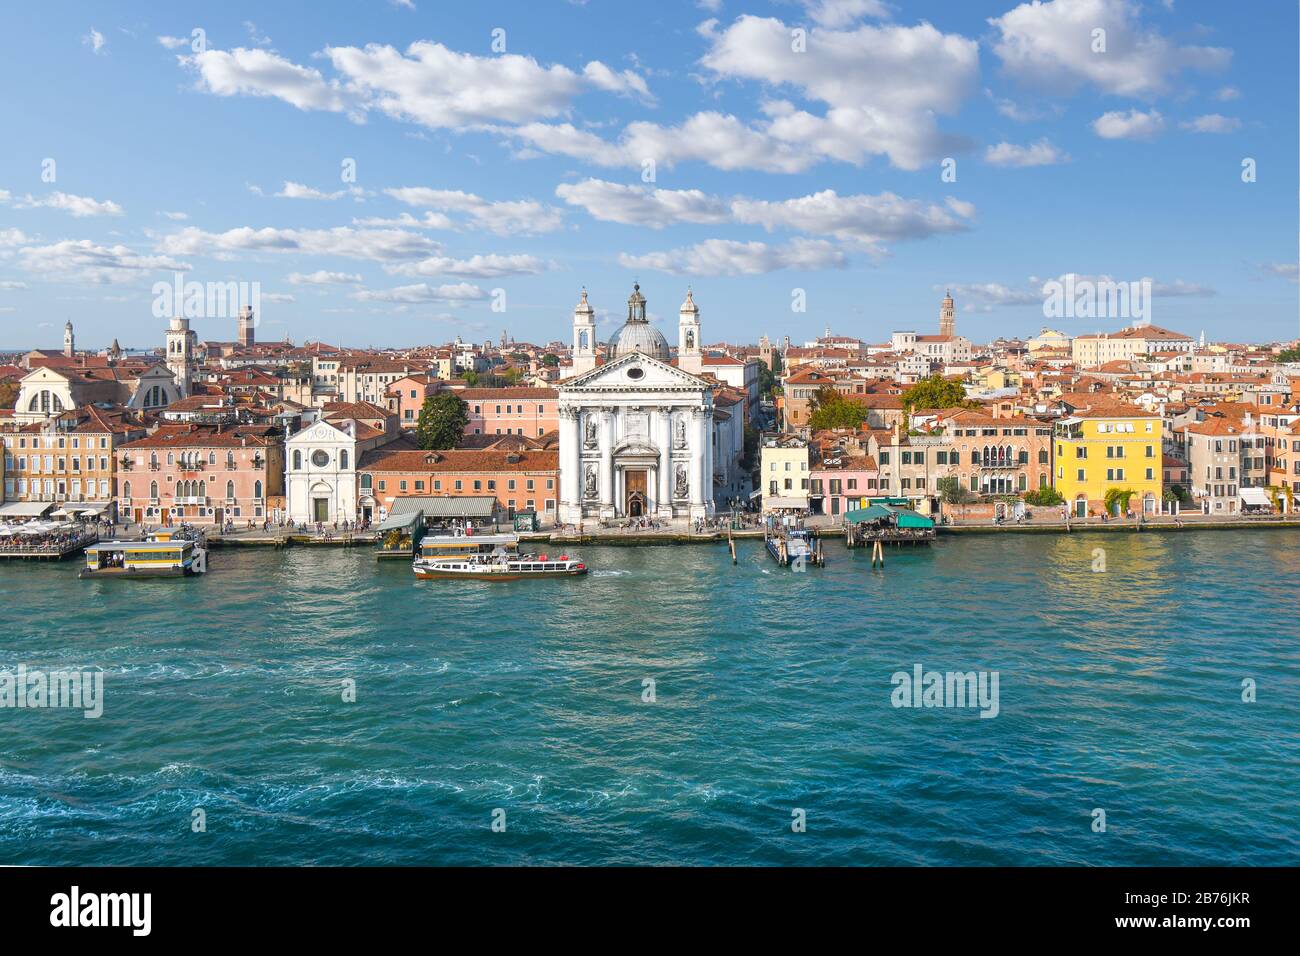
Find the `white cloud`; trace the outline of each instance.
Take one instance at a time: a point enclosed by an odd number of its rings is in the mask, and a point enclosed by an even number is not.
[[[1214,98],[1221,102],[1226,102],[1238,100],[1242,94],[1237,88],[1230,86],[1226,86],[1221,88],[1214,94]]]
[[[1028,167],[1060,164],[1069,161],[1069,156],[1046,139],[1042,138],[1034,143],[1024,146],[1003,142],[987,147],[985,155],[986,162],[999,166]]]
[[[840,196],[833,189],[785,200],[770,201],[741,197],[726,199],[695,190],[673,190],[617,184],[590,178],[577,184],[560,184],[555,192],[568,203],[582,207],[596,219],[659,228],[680,223],[760,225],[769,231],[790,230],[852,242],[877,251],[883,242],[925,238],[932,235],[965,231],[974,212],[974,206],[952,198],[942,205],[904,198],[891,193]]]
[[[405,304],[446,301],[468,301],[486,298],[486,293],[478,286],[464,282],[453,285],[449,284],[433,287],[425,283],[403,286],[385,290],[360,290],[351,294],[351,297],[360,301],[370,301]]]
[[[367,227],[387,227],[446,230],[452,230],[456,229],[456,223],[449,217],[441,213],[426,211],[422,219],[418,219],[409,213],[404,212],[395,217],[371,217],[352,219],[353,225]]]
[[[1186,70],[1218,70],[1227,66],[1233,53],[1228,49],[1198,46],[1181,46],[1140,21],[1141,6],[1134,0],[1054,0],[1044,3],[1034,0],[988,21],[1000,34],[993,47],[1006,72],[1032,88],[1066,93],[1088,83],[1103,93],[1148,98],[1169,92],[1177,75]],[[1105,52],[1093,52],[1093,30],[1105,30]]]
[[[22,268],[32,273],[65,277],[93,283],[105,283],[135,280],[143,273],[158,271],[186,271],[190,268],[188,264],[164,255],[152,256],[139,254],[122,245],[108,247],[99,245],[89,240],[65,240],[42,246],[26,246],[19,250]]]
[[[1225,134],[1233,132],[1241,128],[1241,121],[1236,118],[1226,117],[1219,114],[1208,114],[1197,117],[1190,121],[1181,122],[1179,127],[1196,133],[1211,134]]]
[[[861,25],[851,30],[815,28],[808,33],[806,53],[793,51],[789,26],[777,19],[744,15],[723,31],[711,33],[712,46],[701,61],[706,68],[725,79],[755,80],[774,88],[786,87],[798,91],[803,98],[824,103],[829,108],[821,117],[781,101],[771,101],[764,107],[770,121],[759,130],[770,139],[814,158],[860,163],[872,155],[886,155],[895,166],[914,170],[959,143],[938,130],[936,116],[955,114],[978,80],[978,43],[957,34],[945,34],[926,22],[910,27],[894,25]]]
[[[359,200],[364,194],[364,190],[355,186],[333,192],[327,193],[313,187],[291,181],[285,181],[280,191],[272,195],[278,198],[283,198],[333,201],[350,194]],[[254,188],[254,192],[259,195],[263,194],[260,188]]]
[[[511,275],[538,274],[546,268],[540,259],[530,255],[507,255],[489,254],[485,255],[475,255],[467,259],[460,259],[444,256],[436,256],[410,263],[401,263],[384,267],[389,274],[415,277],[423,276],[428,277],[449,276],[469,278],[493,278]]]
[[[265,292],[259,294],[261,299],[274,303],[294,303],[296,300],[292,294]]]
[[[0,290],[7,291],[11,291],[24,290],[28,288],[27,284],[23,282],[14,280],[4,280],[0,282]]]
[[[295,272],[288,275],[288,280],[291,284],[300,285],[322,285],[360,283],[363,276],[357,274],[319,270],[312,273],[306,274]]]
[[[83,36],[82,40],[84,45],[90,46],[94,54],[100,54],[106,45],[105,37],[99,31],[92,27],[87,35]]]
[[[237,48],[230,51],[210,49],[177,59],[198,74],[201,88],[218,96],[246,95],[278,98],[302,110],[321,110],[340,112],[348,108],[348,100],[336,82],[327,82],[318,70],[297,65],[277,54],[260,49]]]
[[[865,17],[889,18],[889,9],[882,0],[803,0],[803,4],[814,21],[823,26],[835,28],[847,26]]]
[[[1292,282],[1300,281],[1300,265],[1294,262],[1289,263],[1269,263],[1262,266],[1264,273],[1269,276],[1284,278]]]
[[[555,193],[568,204],[583,208],[594,218],[604,221],[641,225],[656,229],[678,223],[716,224],[729,221],[731,217],[730,204],[726,201],[698,190],[672,190],[621,184],[591,178],[575,184],[560,184]]]
[[[1162,115],[1155,109],[1145,112],[1134,109],[1127,112],[1119,111],[1107,112],[1093,122],[1092,126],[1097,135],[1106,139],[1124,139],[1147,140],[1153,139],[1165,129],[1165,121]]]
[[[1043,301],[1042,293],[1037,289],[1017,289],[998,282],[987,282],[970,284],[953,284],[942,287],[952,295],[955,300],[965,305],[972,304],[988,307],[1039,304]]]
[[[467,214],[475,226],[501,235],[536,234],[554,231],[563,225],[560,210],[545,206],[534,200],[502,201],[490,201],[476,195],[456,190],[437,190],[427,187],[385,188],[385,194],[412,206]]]
[[[78,218],[102,215],[115,216],[123,215],[123,208],[118,204],[110,200],[101,201],[91,198],[60,192],[55,192],[43,197],[35,197],[28,195],[16,202],[16,208],[49,208],[64,211]]]
[[[847,265],[847,259],[842,251],[826,240],[797,239],[784,246],[771,246],[761,242],[747,242],[713,239],[688,247],[640,255],[619,254],[619,262],[624,268],[652,270],[684,275],[756,275],[784,269],[811,270],[842,268]]]
[[[183,221],[188,220],[189,217],[187,213],[178,211],[160,211],[159,214],[170,220],[177,221]]]
[[[158,43],[170,50],[178,50],[191,45],[191,39],[186,37],[164,36],[157,36]]]
[[[369,230],[344,227],[316,230],[239,227],[220,233],[205,232],[193,226],[163,237],[158,244],[160,251],[176,255],[230,255],[253,252],[266,252],[327,255],[374,261],[395,261],[420,258],[439,252],[439,246],[427,237],[400,230]]]
[[[431,41],[416,41],[403,52],[385,44],[329,47],[322,52],[338,76],[327,80],[318,69],[299,65],[273,52],[260,49],[209,50],[177,59],[198,74],[201,88],[221,96],[244,95],[277,97],[303,110],[345,111],[359,119],[368,110],[378,111],[396,119],[434,128],[484,127],[496,123],[519,123],[559,116],[569,110],[576,96],[595,89],[638,98],[648,103],[653,100],[643,78],[631,71],[617,71],[597,61],[589,62],[580,73],[561,65],[542,66],[534,58],[513,54],[482,56],[458,52]]]

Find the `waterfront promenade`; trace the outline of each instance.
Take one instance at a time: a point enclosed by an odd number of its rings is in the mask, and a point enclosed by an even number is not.
[[[1062,520],[1059,514],[1040,511],[1031,519],[1018,524],[1013,519],[997,523],[985,520],[959,520],[937,526],[937,535],[1000,534],[1041,534],[1178,532],[1204,530],[1254,530],[1300,528],[1300,515],[1247,517],[1186,514],[1175,517],[1161,515],[1144,521],[1126,518]],[[687,521],[674,521],[653,529],[618,526],[602,526],[593,522],[579,530],[550,528],[520,535],[522,541],[563,544],[602,543],[618,545],[655,545],[721,542],[733,537],[738,540],[763,539],[763,527],[750,525],[729,532],[725,526],[698,531]],[[215,547],[373,547],[372,533],[329,531],[327,535],[276,528],[265,531],[258,529],[238,529],[228,533],[209,532],[208,541]],[[812,516],[805,523],[822,537],[842,537],[845,529],[831,516]],[[138,526],[128,537],[141,537]]]

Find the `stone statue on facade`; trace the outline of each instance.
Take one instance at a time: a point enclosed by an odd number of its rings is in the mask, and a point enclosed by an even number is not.
[[[676,470],[675,475],[674,496],[679,499],[685,499],[688,495],[688,473],[685,465],[679,465]]]
[[[595,498],[597,493],[597,471],[595,465],[589,465],[585,473],[584,488],[584,494],[586,498],[591,499]]]

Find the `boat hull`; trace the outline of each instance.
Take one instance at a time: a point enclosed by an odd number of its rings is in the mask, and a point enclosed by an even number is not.
[[[186,568],[146,569],[127,569],[117,568],[92,570],[88,568],[82,568],[78,575],[82,579],[125,579],[130,580],[187,577],[196,577],[199,573]]]
[[[441,569],[414,569],[416,578],[430,580],[509,581],[543,578],[556,578],[584,576],[588,573],[586,567],[574,569],[549,571],[472,571]]]

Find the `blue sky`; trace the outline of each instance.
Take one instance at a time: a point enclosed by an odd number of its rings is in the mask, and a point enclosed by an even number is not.
[[[671,327],[688,284],[701,308],[705,341],[812,337],[825,327],[880,342],[897,328],[933,329],[945,286],[958,298],[958,330],[977,340],[1035,333],[1043,324],[1041,283],[1066,273],[1155,282],[1153,322],[1232,341],[1290,339],[1300,333],[1296,2],[1260,0],[1245,17],[1235,5],[1189,0],[1055,0],[1049,3],[852,0],[454,3],[359,2],[7,4],[0,23],[5,149],[0,152],[0,347],[58,346],[65,318],[75,321],[79,346],[154,346],[162,340],[151,288],[160,280],[259,282],[262,297],[259,336],[369,346],[513,337],[536,342],[564,337],[582,285],[611,331],[638,277],[653,315]],[[196,319],[203,338],[232,339],[233,321]],[[1052,321],[1069,333],[1123,325],[1122,320]],[[1255,160],[1256,182],[1241,182],[1244,158]],[[793,290],[805,290],[806,312],[792,311]]]

